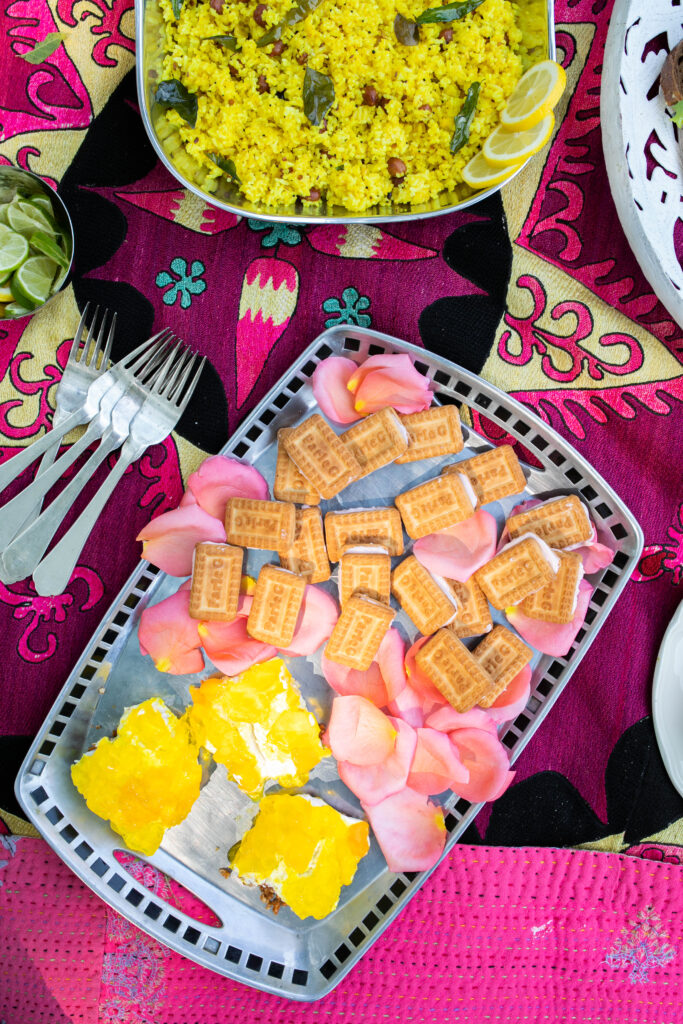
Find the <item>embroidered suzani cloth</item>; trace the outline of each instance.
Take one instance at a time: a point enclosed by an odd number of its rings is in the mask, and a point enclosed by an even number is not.
[[[152,449],[125,474],[64,595],[40,599],[27,581],[0,587],[0,1021],[186,1024],[250,1019],[281,1022],[382,1020],[415,1022],[521,1020],[674,1021],[680,1017],[683,802],[665,776],[650,718],[650,688],[658,647],[683,591],[683,335],[643,278],[620,228],[604,169],[599,120],[600,74],[612,3],[607,0],[557,0],[557,50],[569,80],[551,143],[503,193],[461,214],[409,224],[300,227],[268,224],[219,212],[187,192],[160,166],[142,128],[134,85],[133,0],[0,0],[0,161],[26,166],[58,186],[76,224],[74,281],[43,316],[0,326],[0,460],[39,437],[49,427],[55,394],[82,308],[89,299],[118,310],[117,357],[166,324],[206,354],[210,364],[201,389],[169,441]],[[462,364],[510,392],[569,439],[630,505],[645,531],[645,550],[634,577],[550,716],[518,761],[515,783],[478,821],[410,905],[334,993],[311,1008],[257,993],[184,961],[129,925],[88,892],[27,826],[13,797],[13,778],[35,731],[93,631],[140,556],[134,537],[150,519],[177,504],[188,472],[221,447],[232,430],[309,342],[328,325],[349,323],[393,333]],[[18,56],[57,30],[64,41],[42,65],[33,65]],[[188,897],[154,873],[144,883],[178,902]],[[496,443],[505,438],[477,413],[474,426]]]

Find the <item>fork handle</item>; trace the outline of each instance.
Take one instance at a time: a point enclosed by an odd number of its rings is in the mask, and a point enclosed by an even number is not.
[[[85,485],[105,458],[121,445],[121,437],[110,429],[105,432],[100,444],[76,475],[52,503],[31,523],[20,532],[4,551],[2,555],[2,577],[4,583],[13,583],[26,577],[36,568],[60,525]]]
[[[49,450],[57,448],[59,442],[70,430],[85,423],[89,417],[84,409],[74,413],[66,418],[57,426],[53,425],[52,429],[8,460],[0,466],[0,491],[5,489],[12,482],[37,458]]]
[[[102,427],[98,420],[93,420],[82,437],[49,468],[5,505],[0,508],[0,538],[2,538],[3,552],[22,528],[27,518],[31,513],[37,502],[42,500],[54,484],[73,463],[78,459],[91,443],[102,435]],[[1,567],[0,569],[0,579],[4,579]]]
[[[126,441],[116,465],[84,510],[59,542],[40,563],[33,573],[33,580],[36,591],[40,596],[49,596],[63,593],[67,586],[82,550],[100,515],[116,486],[127,468],[145,452],[147,445],[130,445]]]

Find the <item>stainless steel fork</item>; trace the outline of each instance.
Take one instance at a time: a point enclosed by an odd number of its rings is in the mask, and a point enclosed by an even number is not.
[[[105,343],[104,338],[109,310],[104,310],[100,329],[96,339],[94,335],[99,308],[95,310],[84,345],[81,349],[81,341],[85,330],[89,304],[86,305],[79,323],[62,379],[57,390],[57,405],[50,431],[15,455],[0,466],[0,491],[6,487],[42,454],[50,463],[43,463],[39,472],[48,468],[55,456],[61,439],[71,430],[91,419],[99,404],[94,405],[94,392],[90,391],[91,385],[104,375],[107,367],[117,317],[114,313]]]
[[[91,422],[81,438],[48,469],[5,505],[0,508],[0,543],[6,548],[18,532],[36,504],[41,501],[53,485],[95,440],[100,439],[110,420],[97,415],[106,395],[108,411],[114,408],[115,401],[122,396],[128,387],[129,375],[137,373],[165,343],[168,332],[164,331],[145,342],[121,361],[115,364],[90,385],[84,409]],[[60,436],[82,421],[80,411],[72,424],[70,416],[56,432]],[[53,432],[36,442],[31,447],[39,447]],[[0,564],[0,579],[4,579]],[[48,444],[36,453],[41,454]],[[17,462],[16,455],[9,463]]]
[[[140,457],[150,445],[160,443],[170,434],[186,407],[197,384],[205,362],[203,357],[195,370],[198,354],[188,357],[185,351],[176,363],[159,376],[149,396],[132,422],[129,435],[123,446],[118,462],[97,493],[65,535],[39,565],[32,576],[37,593],[44,596],[62,593],[68,584],[82,549],[105,505],[128,466]]]
[[[111,388],[102,401],[97,419],[103,429],[101,442],[67,486],[35,520],[23,528],[3,552],[0,575],[5,583],[15,582],[28,576],[39,563],[63,520],[85,486],[104,459],[122,445],[128,435],[132,420],[143,404],[153,385],[160,376],[176,363],[181,351],[171,335],[156,353],[135,372],[124,369],[122,374],[127,380],[127,388],[122,396],[118,396],[118,388]]]
[[[71,347],[68,359],[56,391],[54,412],[51,425],[53,430],[58,428],[68,416],[82,410],[90,384],[108,369],[110,354],[116,326],[117,314],[113,314],[106,342],[102,348],[109,310],[105,308],[98,336],[94,342],[92,354],[90,348],[93,339],[100,306],[96,306],[84,346],[80,344],[84,330],[90,303],[86,304]],[[58,450],[58,444],[56,443],[44,453],[36,475],[38,476],[52,465]],[[25,522],[24,527],[41,511],[39,504]]]

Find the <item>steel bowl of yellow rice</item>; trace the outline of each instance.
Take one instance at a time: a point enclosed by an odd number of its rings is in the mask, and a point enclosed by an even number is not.
[[[271,221],[318,223],[378,222],[416,219],[463,209],[496,191],[522,168],[524,160],[504,167],[490,187],[472,188],[462,174],[499,124],[502,111],[523,73],[539,62],[555,57],[552,0],[395,0],[135,0],[138,47],[137,83],[142,115],[149,136],[163,163],[186,188],[223,210]]]

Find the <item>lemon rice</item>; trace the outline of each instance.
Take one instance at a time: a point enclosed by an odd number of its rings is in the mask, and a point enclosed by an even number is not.
[[[357,212],[385,202],[423,204],[463,183],[462,170],[499,123],[501,114],[524,69],[530,41],[521,37],[517,5],[509,0],[484,0],[471,14],[450,23],[420,23],[418,45],[402,45],[393,26],[397,14],[413,22],[424,12],[439,7],[438,0],[323,0],[298,23],[283,28],[278,45],[257,46],[260,36],[277,25],[296,5],[294,0],[270,0],[266,6],[253,0],[185,0],[177,20],[170,0],[158,0],[167,31],[163,79],[179,81],[197,102],[196,124],[189,124],[177,109],[169,108],[158,117],[182,144],[182,170],[195,172],[209,190],[222,172],[211,156],[233,163],[243,196],[251,202],[268,206],[288,205],[299,199],[310,209],[321,199]],[[334,86],[334,102],[317,125],[304,114],[303,91],[307,69],[330,77]],[[450,150],[455,119],[472,84],[479,81],[480,91],[468,139],[453,155]],[[229,46],[208,38],[212,36],[233,37]]]

